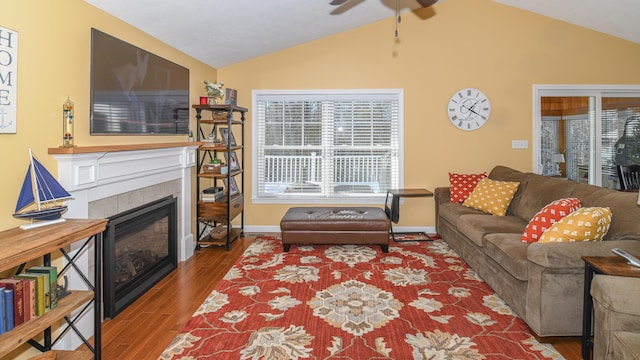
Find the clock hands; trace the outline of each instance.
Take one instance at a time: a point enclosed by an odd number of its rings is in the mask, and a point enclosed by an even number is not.
[[[460,106],[463,108],[470,111],[472,113],[478,116],[482,116],[479,113],[474,110],[474,109],[478,103],[478,101],[477,101],[470,107],[468,107],[463,104]],[[471,116],[471,114],[469,114],[469,116],[467,118]]]

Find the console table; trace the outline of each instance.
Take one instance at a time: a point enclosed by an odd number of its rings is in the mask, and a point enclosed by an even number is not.
[[[406,197],[433,197],[433,193],[431,191],[424,189],[419,188],[415,189],[388,189],[385,201],[385,212],[393,224],[399,222],[400,210],[400,199]],[[426,240],[409,240],[412,241],[430,241],[434,240],[425,232],[410,232],[398,233],[394,232],[392,224],[391,223],[390,229],[393,240],[397,242],[403,242],[403,240],[396,240],[395,235],[404,235],[411,234],[424,236]],[[389,204],[389,197],[391,197],[391,201]]]
[[[82,350],[70,351],[68,355],[73,359],[101,358],[101,278],[100,274],[102,253],[102,232],[106,229],[107,219],[82,220],[74,219],[59,223],[26,230],[15,228],[0,232],[0,271],[17,268],[16,273],[21,273],[28,261],[42,257],[42,264],[51,266],[51,253],[59,250],[69,262],[58,272],[58,276],[62,276],[71,267],[77,268],[75,263],[76,257],[70,257],[65,248],[73,243],[84,240],[82,248],[78,250],[78,254],[93,241],[95,261],[95,276],[93,285],[86,275],[80,274],[90,291],[71,291],[65,298],[60,299],[56,308],[42,315],[32,319],[16,327],[12,330],[0,335],[0,359],[27,341],[41,352],[50,351],[57,339],[52,341],[51,326],[63,319],[67,322],[67,328],[73,330],[83,341],[90,351],[88,355]],[[88,309],[90,304],[93,304],[94,329],[93,344],[80,333],[74,324],[81,315],[68,316],[74,310],[79,309],[81,313]],[[44,332],[44,345],[30,339]],[[59,335],[64,335],[66,330]]]

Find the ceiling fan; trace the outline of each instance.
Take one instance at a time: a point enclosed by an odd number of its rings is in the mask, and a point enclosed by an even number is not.
[[[439,0],[416,0],[423,8],[428,7],[436,3]],[[349,0],[333,0],[330,2],[330,6],[331,5],[337,6],[342,5],[348,1]]]
[[[365,0],[351,0],[350,3],[346,3],[350,0],[332,0],[329,5],[339,6],[345,10],[354,6],[364,1]],[[395,37],[398,38],[398,28],[397,24],[401,23],[400,8],[400,0],[396,0],[396,17],[397,21],[396,22]],[[431,6],[439,0],[415,0],[420,4],[422,8],[426,8]],[[343,11],[333,11],[332,14],[338,14]]]

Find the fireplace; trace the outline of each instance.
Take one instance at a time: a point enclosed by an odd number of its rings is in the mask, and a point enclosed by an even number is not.
[[[176,197],[169,196],[164,198],[148,203],[110,217],[103,237],[104,251],[103,273],[104,283],[104,318],[113,318],[173,270],[177,265],[177,222]]]

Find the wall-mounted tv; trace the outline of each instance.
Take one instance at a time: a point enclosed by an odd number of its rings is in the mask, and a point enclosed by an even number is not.
[[[189,69],[181,66],[100,31],[92,28],[90,130],[92,135],[110,134],[115,135],[130,135],[153,134],[159,135],[178,134],[188,134],[189,114]]]

